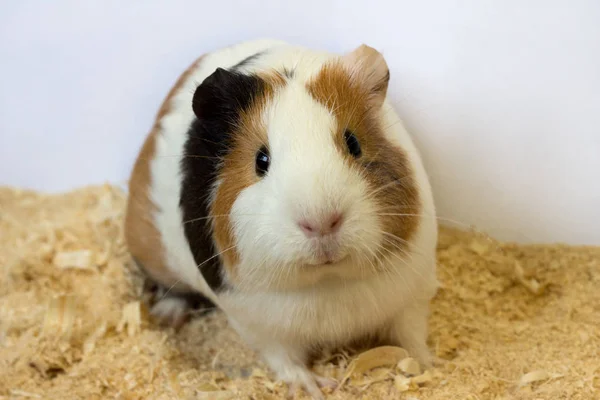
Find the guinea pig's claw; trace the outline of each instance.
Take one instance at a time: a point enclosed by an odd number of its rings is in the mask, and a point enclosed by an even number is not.
[[[300,382],[294,382],[289,385],[288,391],[286,397],[288,399],[293,399],[295,394],[298,390],[303,389],[311,396],[313,400],[326,400],[323,394],[319,388],[320,384],[316,376],[314,381],[298,383]],[[328,379],[327,377],[322,379]]]
[[[187,305],[185,301],[181,299],[166,297],[155,303],[151,310],[151,314],[157,321],[160,325],[173,327],[177,331],[188,321],[189,315]]]
[[[336,389],[338,385],[338,383],[335,379],[314,375],[317,385],[321,388],[325,388]]]

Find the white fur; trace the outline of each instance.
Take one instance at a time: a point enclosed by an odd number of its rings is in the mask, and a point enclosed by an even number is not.
[[[174,297],[164,297],[159,300],[153,306],[151,310],[151,314],[160,320],[168,321],[172,321],[172,324],[175,325],[184,318],[187,311],[187,304],[185,300],[180,298]]]
[[[368,197],[369,188],[359,174],[348,167],[334,145],[332,134],[335,122],[331,112],[315,101],[306,90],[305,81],[315,74],[323,63],[335,55],[287,45],[279,41],[266,40],[244,43],[210,54],[200,64],[172,100],[172,110],[161,121],[161,133],[157,141],[157,154],[151,165],[152,177],[152,197],[159,209],[154,218],[166,249],[168,266],[185,282],[209,297],[225,311],[232,325],[249,344],[260,351],[280,379],[302,385],[318,398],[316,382],[304,363],[307,350],[315,344],[338,344],[371,332],[399,341],[421,361],[428,362],[429,354],[426,346],[428,303],[437,288],[435,273],[435,248],[437,240],[437,227],[431,190],[418,152],[396,113],[386,100],[382,108],[381,117],[387,139],[407,154],[418,186],[423,215],[406,253],[397,252],[387,259],[389,273],[373,274],[369,260],[383,239],[375,206]],[[181,179],[179,164],[187,129],[194,118],[191,105],[194,88],[218,66],[228,67],[264,48],[273,48],[268,54],[245,68],[249,72],[268,67],[295,69],[295,77],[272,100],[265,115],[271,159],[270,169],[262,180],[242,191],[232,208],[232,219],[237,248],[241,261],[236,267],[242,281],[237,290],[217,296],[208,287],[197,268],[184,235],[181,212],[178,205]],[[307,265],[318,263],[320,257],[315,250],[315,242],[305,237],[297,225],[299,219],[339,210],[345,217],[339,235],[325,244],[340,262],[329,266]]]

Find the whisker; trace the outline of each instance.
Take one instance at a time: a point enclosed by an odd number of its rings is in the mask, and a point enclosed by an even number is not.
[[[433,218],[437,219],[441,221],[451,222],[466,228],[473,229],[473,227],[472,226],[450,218],[424,214],[423,213],[419,214],[407,213],[379,213],[375,215],[382,216],[405,216],[426,217]]]
[[[376,194],[390,187],[391,186],[402,183],[403,179],[411,178],[410,174],[400,178],[398,178],[379,187],[373,191],[367,194],[369,197],[373,197]]]
[[[217,214],[215,215],[211,215],[203,217],[196,218],[188,220],[182,222],[182,224],[186,224],[196,222],[198,221],[210,219],[214,217],[230,217],[233,215],[229,214]],[[236,216],[264,216],[267,214],[236,214]]]
[[[164,299],[168,294],[178,283],[182,282],[182,281],[181,277],[180,279],[177,279],[158,300],[159,301]]]
[[[365,247],[372,255],[374,260],[380,261],[379,260],[379,259],[377,256],[377,255],[370,246],[364,245],[364,249]],[[372,267],[373,271],[374,272],[378,271],[378,269],[376,265],[371,259],[372,258],[367,258]]]
[[[409,268],[421,278],[425,278],[421,271],[417,269],[408,261],[399,256],[395,251],[388,250],[391,255],[399,259]],[[414,261],[412,255],[406,250],[402,248],[399,244],[395,243],[391,239],[384,238],[385,241],[392,246],[394,250],[400,251],[402,254],[411,259],[410,261]]]
[[[141,160],[150,161],[154,159],[163,158],[198,158],[216,160],[222,160],[222,157],[210,156],[194,155],[190,155],[174,154],[172,155],[166,155],[147,157],[140,157]]]
[[[199,268],[211,260],[234,248],[235,248],[235,246],[231,246],[221,252],[210,257],[203,262],[196,266]],[[168,290],[163,294],[159,300],[161,300],[165,298],[176,285],[182,281],[182,279],[180,278],[168,288]]]
[[[403,121],[400,119],[397,120],[390,124],[384,127],[383,130],[387,130],[398,124],[401,124]]]
[[[365,164],[360,172],[360,175],[364,178],[366,177],[367,171],[368,169],[377,158],[381,152],[383,150],[380,148],[375,155],[375,156],[370,159],[368,163]]]
[[[436,261],[435,256],[436,258],[435,254],[430,256],[430,252],[427,252],[423,249],[415,244],[404,239],[392,233],[383,231],[382,233],[389,236],[393,237],[396,240],[400,242],[405,244],[410,247],[412,251],[417,250],[418,250],[418,254],[425,256],[431,259],[431,263]],[[403,250],[406,254],[407,253],[405,249],[400,248],[397,244],[399,250]]]
[[[222,251],[210,257],[203,262],[198,265],[197,264],[197,268],[200,268],[205,264],[215,258],[221,255],[230,250],[234,249],[236,246],[237,245],[233,245]]]
[[[404,283],[405,287],[408,288],[410,296],[414,299],[415,297],[414,291],[417,287],[414,285],[410,285],[407,279],[404,275],[401,270],[396,269],[384,268],[384,272],[388,277],[392,277],[396,276],[400,278]],[[403,259],[393,252],[388,250],[389,254],[395,256],[403,263],[412,270],[414,271],[414,268],[410,265],[408,261]],[[384,250],[387,250],[381,245],[379,246]]]
[[[431,278],[431,274],[435,280],[435,272],[432,273],[430,269],[426,268],[422,270],[417,264],[415,267],[414,259],[414,255],[409,254],[406,250],[401,248],[398,244],[388,241],[389,243],[403,254],[411,260],[407,260],[401,257],[394,251],[386,249],[390,255],[395,257],[399,260],[421,278],[426,280],[426,278],[423,274],[424,271],[428,271],[427,275]],[[402,271],[394,269],[392,272],[397,275],[399,275],[406,283],[406,280],[402,274]],[[411,295],[414,296],[412,289],[416,289],[416,286],[408,288],[411,290]],[[435,262],[435,257],[433,257],[431,262]]]

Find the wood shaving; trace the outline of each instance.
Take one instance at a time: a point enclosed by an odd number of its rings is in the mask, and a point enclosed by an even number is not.
[[[428,382],[432,381],[433,377],[430,371],[426,371],[422,374],[417,376],[415,376],[411,378],[412,382],[413,382],[420,385]]]
[[[367,375],[352,380],[351,384],[354,386],[365,388],[375,383],[383,381],[389,379],[393,377],[391,368],[376,368]]]
[[[70,336],[71,334],[75,318],[75,300],[73,296],[61,295],[50,300],[46,313],[43,327],[43,331],[46,335],[59,336]]]
[[[270,371],[229,326],[219,311],[193,320],[177,332],[149,322],[144,304],[139,302],[142,277],[126,251],[122,222],[126,198],[121,189],[106,184],[57,195],[0,187],[0,398],[13,399],[182,399],[284,399],[289,389],[284,383],[274,381]],[[500,242],[477,232],[464,232],[441,227],[437,255],[441,288],[432,303],[429,344],[436,358],[435,367],[407,377],[397,363],[408,357],[400,348],[374,349],[367,355],[346,350],[319,358],[313,370],[340,382],[352,371],[338,390],[324,390],[327,399],[417,399],[421,400],[466,399],[479,400],[600,399],[600,369],[597,358],[600,353],[600,248],[557,245],[522,245]]]
[[[127,304],[123,307],[121,320],[119,322],[116,328],[117,332],[122,332],[125,327],[127,328],[127,334],[131,337],[135,335],[140,331],[142,323],[142,305],[140,301],[134,301]]]
[[[411,390],[418,390],[419,386],[432,381],[433,380],[433,376],[430,371],[425,371],[425,373],[416,376],[412,376],[396,375],[394,378],[394,386],[399,392],[403,392]]]
[[[353,375],[361,374],[377,367],[388,366],[394,365],[404,358],[408,356],[408,354],[406,350],[402,348],[393,346],[381,346],[365,351],[352,360],[348,367],[341,384],[342,385]]]
[[[404,392],[412,389],[414,385],[412,385],[413,382],[411,378],[401,375],[396,375],[394,379],[394,385],[397,391],[402,392]]]
[[[548,372],[541,370],[536,370],[538,371],[533,371],[526,374],[521,377],[520,382],[521,385],[525,385],[536,382],[541,381],[547,380],[551,378],[551,376]]]
[[[537,295],[541,293],[542,287],[535,278],[526,279],[524,271],[521,265],[518,261],[515,261],[515,275],[518,281],[531,292]]]
[[[91,270],[95,266],[93,262],[94,254],[89,250],[81,250],[77,251],[67,251],[59,252],[54,256],[53,263],[56,266],[60,268],[71,268],[87,270]]]
[[[95,348],[97,341],[105,335],[107,330],[107,322],[102,322],[94,332],[87,338],[83,344],[83,354],[86,355],[90,354]]]
[[[198,392],[196,397],[194,398],[201,400],[201,399],[214,400],[226,400],[235,399],[235,395],[236,394],[231,391],[212,391],[208,392]]]
[[[15,389],[11,389],[13,390],[10,390],[10,394],[14,396],[28,398],[42,398],[42,396],[38,394],[27,392]]]
[[[418,362],[414,359],[410,357],[407,357],[398,362],[398,369],[399,369],[405,374],[413,376],[420,375],[421,373],[421,368]]]

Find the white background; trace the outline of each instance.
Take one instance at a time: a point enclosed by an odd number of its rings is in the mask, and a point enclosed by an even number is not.
[[[364,42],[381,50],[389,63],[392,77],[390,93],[422,152],[432,180],[440,215],[478,228],[506,240],[600,244],[600,2],[596,0],[517,0],[413,1],[305,0],[296,3],[272,0],[259,2],[237,1],[97,1],[61,0],[45,1],[0,1],[0,184],[55,191],[108,181],[123,184],[159,104],[180,72],[201,53],[247,39],[269,37],[340,52],[347,51]]]

